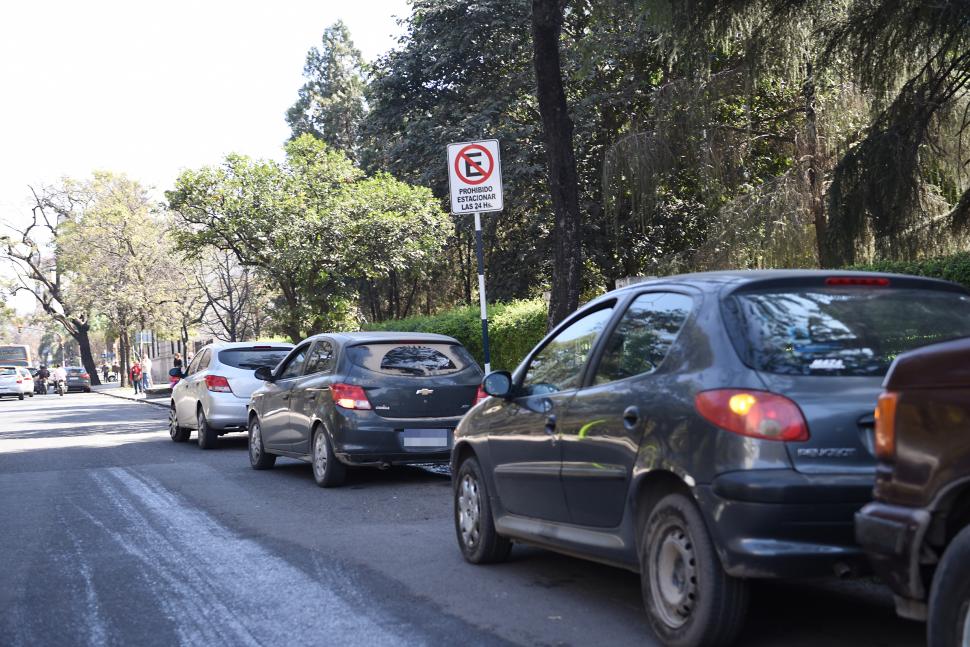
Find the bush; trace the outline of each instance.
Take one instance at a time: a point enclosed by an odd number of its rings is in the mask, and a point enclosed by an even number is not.
[[[493,370],[513,370],[525,356],[545,335],[547,311],[545,303],[540,299],[491,304],[488,308],[490,348]],[[372,330],[437,333],[453,337],[462,343],[480,364],[484,365],[484,356],[482,344],[480,310],[476,305],[449,310],[433,316],[420,316],[365,325],[364,330]]]
[[[881,261],[866,265],[855,266],[850,269],[908,274],[949,280],[970,288],[970,252],[962,252],[953,255],[917,261]]]

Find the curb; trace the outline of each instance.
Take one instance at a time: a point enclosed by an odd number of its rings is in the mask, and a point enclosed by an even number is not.
[[[131,402],[141,403],[164,408],[169,408],[169,404],[168,401],[161,402],[144,399],[137,399],[131,398],[121,395],[110,393],[106,391],[93,391],[96,393],[110,397],[125,400]]]

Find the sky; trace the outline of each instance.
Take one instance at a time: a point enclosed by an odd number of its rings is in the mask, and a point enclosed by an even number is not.
[[[29,184],[53,183],[62,176],[86,177],[95,169],[123,172],[152,188],[158,200],[182,169],[218,163],[230,152],[277,158],[289,133],[284,116],[302,84],[302,69],[308,48],[318,44],[323,30],[340,18],[347,24],[356,45],[368,62],[392,48],[403,31],[395,19],[408,16],[407,0],[279,0],[275,2],[244,0],[86,0],[31,0],[0,3],[0,221],[19,222],[29,213]]]

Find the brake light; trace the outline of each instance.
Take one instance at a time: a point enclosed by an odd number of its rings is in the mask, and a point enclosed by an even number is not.
[[[232,390],[226,377],[217,375],[206,375],[205,380],[208,390],[212,392],[227,393],[232,393]]]
[[[23,383],[23,379],[22,378],[18,378],[16,381],[17,384],[21,384]]]
[[[81,379],[89,379],[90,377],[91,376],[87,373],[83,373],[80,375]]]
[[[886,287],[890,285],[890,279],[881,277],[830,277],[825,280],[826,285],[833,286],[859,286],[882,287]]]
[[[889,460],[893,459],[895,455],[895,431],[896,413],[899,394],[894,392],[887,392],[880,395],[875,412],[875,452],[878,458]]]
[[[479,385],[477,390],[476,397],[474,404],[476,405],[480,403],[489,397],[487,393],[486,393],[481,385]]]
[[[699,414],[713,424],[730,432],[745,436],[769,440],[792,441],[805,441],[809,439],[808,427],[803,415],[797,404],[783,396],[767,392],[754,390],[722,389],[698,393],[695,398],[695,406]]]
[[[347,409],[356,410],[369,410],[372,408],[370,403],[363,388],[359,386],[340,383],[331,385],[331,392],[333,400],[337,406]]]

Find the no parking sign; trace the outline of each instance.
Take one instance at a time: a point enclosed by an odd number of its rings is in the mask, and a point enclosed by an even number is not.
[[[447,150],[452,213],[458,214],[494,212],[503,210],[503,192],[499,143],[497,139],[448,144]]]

